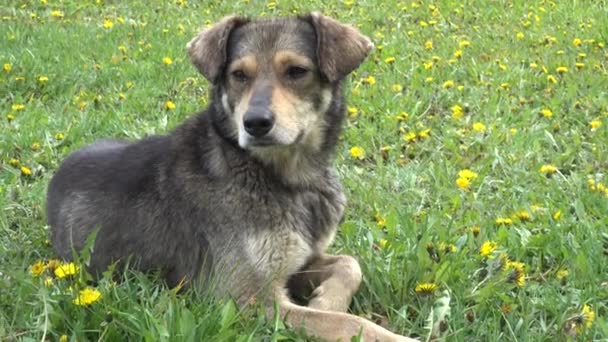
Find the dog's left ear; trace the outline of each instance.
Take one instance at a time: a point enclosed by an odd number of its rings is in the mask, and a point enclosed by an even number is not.
[[[333,19],[316,12],[312,12],[308,16],[303,18],[308,20],[314,27],[317,37],[317,56],[320,69],[330,82],[335,82],[340,80],[357,68],[371,52],[374,46],[370,39],[362,34],[355,28],[341,23]]]
[[[192,63],[196,66],[203,76],[210,82],[215,83],[218,77],[222,71],[226,62],[227,44],[232,30],[248,21],[247,19],[236,16],[229,16],[224,18],[210,28],[202,31],[199,35],[191,40],[186,47]]]

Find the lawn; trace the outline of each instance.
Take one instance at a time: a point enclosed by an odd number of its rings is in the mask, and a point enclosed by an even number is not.
[[[377,46],[371,56],[347,82],[348,117],[336,164],[349,198],[347,215],[331,251],[357,256],[364,270],[364,282],[351,307],[352,312],[383,324],[397,332],[426,340],[439,338],[451,341],[588,341],[608,338],[608,114],[608,6],[605,1],[308,1],[205,1],[204,5],[194,1],[4,1],[0,8],[0,319],[0,340],[105,341],[243,341],[308,339],[256,307],[240,311],[231,300],[219,301],[197,293],[178,293],[161,285],[152,277],[130,271],[120,283],[108,278],[94,284],[80,266],[56,265],[44,215],[46,185],[66,154],[101,137],[137,138],[167,132],[207,104],[208,85],[186,58],[185,44],[203,27],[230,13],[258,16],[286,15],[316,10],[358,26]]]

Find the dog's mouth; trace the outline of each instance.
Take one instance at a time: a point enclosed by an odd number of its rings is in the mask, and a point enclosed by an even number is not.
[[[243,148],[253,148],[276,147],[289,147],[294,146],[302,142],[304,135],[304,131],[302,130],[298,132],[295,138],[291,138],[292,135],[290,136],[278,134],[271,134],[274,132],[270,132],[270,134],[260,137],[255,137],[248,135],[239,139],[239,145]]]

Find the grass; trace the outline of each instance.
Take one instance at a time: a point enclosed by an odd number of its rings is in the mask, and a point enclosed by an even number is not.
[[[373,1],[307,2],[207,1],[205,5],[182,1],[47,1],[14,1],[0,7],[0,133],[0,340],[193,340],[231,341],[305,339],[304,335],[286,329],[279,320],[262,315],[259,307],[241,311],[230,301],[218,301],[192,293],[178,294],[146,276],[131,271],[124,282],[116,283],[107,278],[95,285],[102,298],[88,306],[75,305],[74,299],[89,277],[81,271],[71,278],[57,279],[50,268],[34,276],[30,265],[53,259],[43,210],[47,182],[67,153],[107,135],[133,139],[167,132],[207,103],[208,85],[189,63],[183,47],[202,25],[213,23],[226,14],[283,15],[315,9],[356,25],[374,40],[377,49],[349,81],[349,118],[336,163],[349,197],[347,216],[331,252],[356,255],[366,277],[350,311],[388,325],[392,330],[426,340],[437,337],[452,341],[532,341],[599,340],[608,337],[608,189],[608,11],[606,2],[560,1],[505,2],[493,1]]]

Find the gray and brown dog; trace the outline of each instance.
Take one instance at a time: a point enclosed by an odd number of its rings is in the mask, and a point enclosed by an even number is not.
[[[344,117],[344,103],[340,82],[362,63],[373,47],[370,40],[351,27],[319,14],[313,13],[302,17],[252,20],[235,16],[227,17],[192,40],[187,47],[192,62],[213,86],[211,105],[166,136],[152,137],[136,142],[105,139],[80,149],[67,158],[50,183],[47,200],[47,217],[52,230],[52,243],[59,257],[71,259],[73,249],[81,251],[89,234],[99,228],[91,256],[90,271],[100,273],[112,263],[129,260],[141,271],[158,270],[170,285],[181,283],[207,289],[206,279],[212,278],[219,285],[212,288],[218,296],[229,295],[246,304],[252,297],[263,298],[272,310],[275,299],[282,316],[294,327],[302,327],[310,334],[329,340],[348,340],[361,332],[366,341],[409,341],[363,318],[345,313],[363,277],[357,261],[350,256],[325,254],[343,215],[346,200],[332,164]],[[290,298],[310,298],[306,305],[295,304]]]

